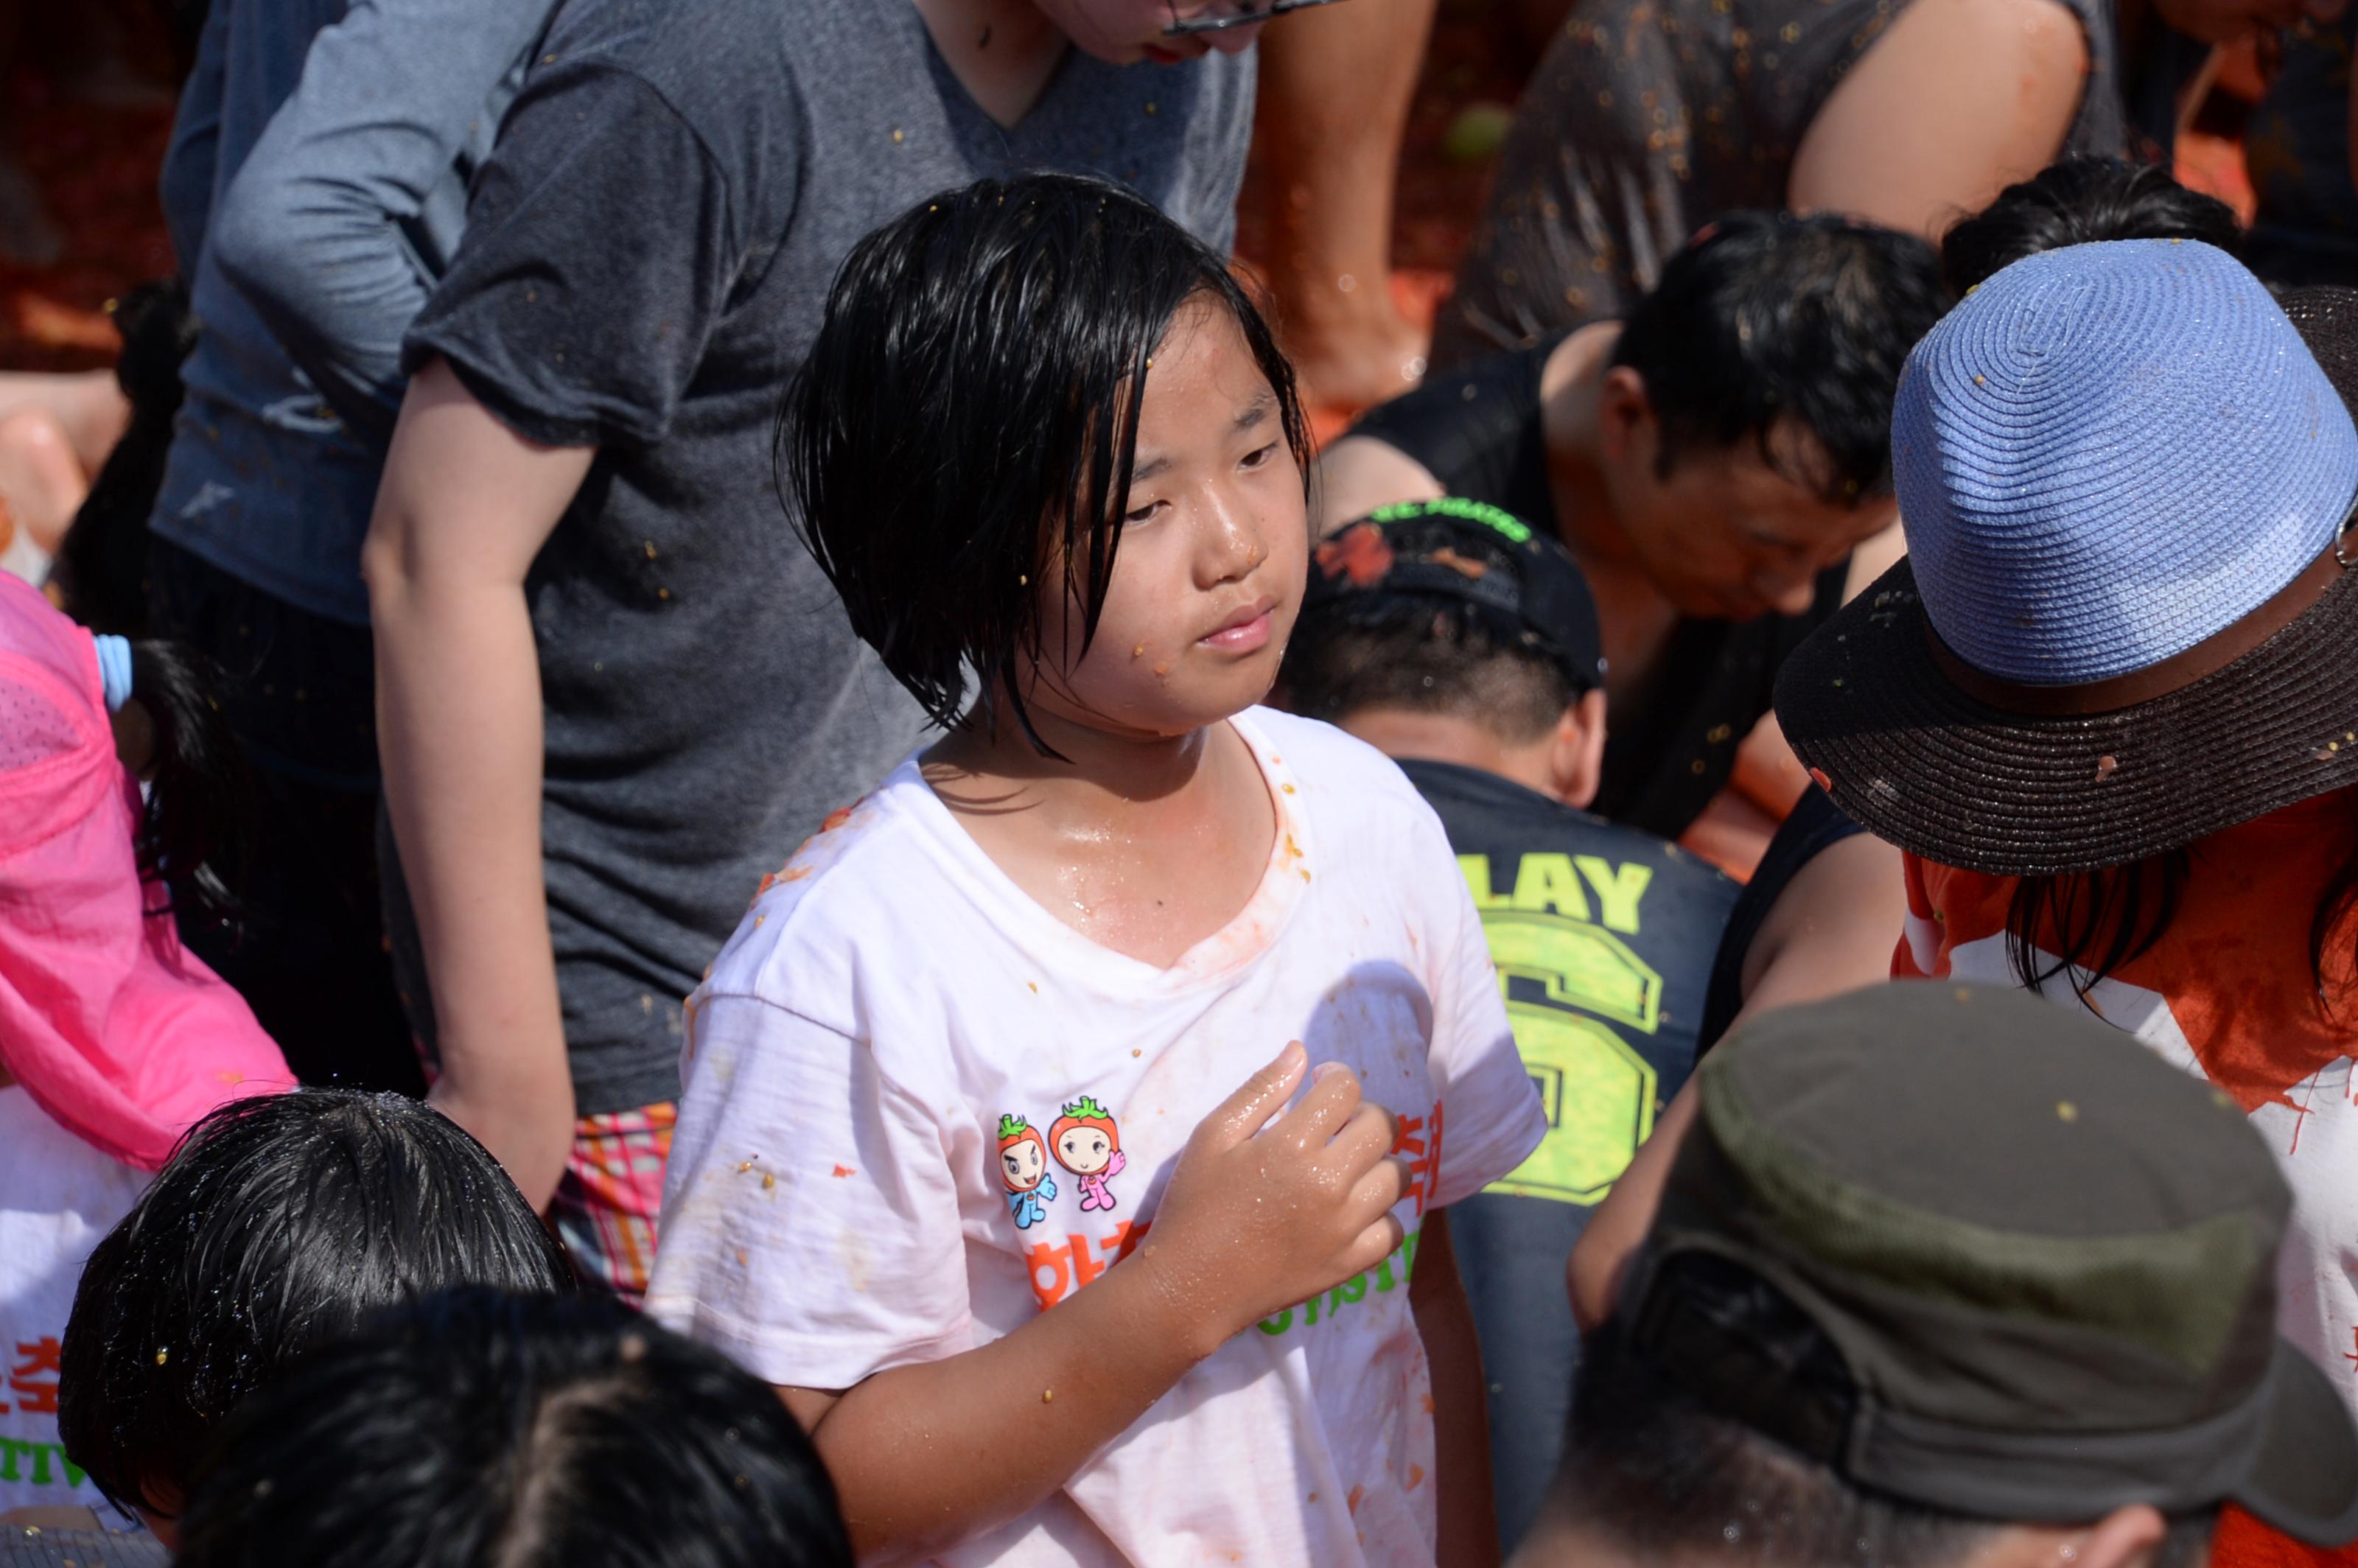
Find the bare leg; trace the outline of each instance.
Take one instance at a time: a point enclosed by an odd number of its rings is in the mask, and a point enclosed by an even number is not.
[[[47,412],[62,429],[83,472],[95,475],[127,427],[131,410],[112,370],[75,373],[0,373],[0,419],[29,408]]]
[[[1300,13],[1271,26],[1262,37],[1257,127],[1270,176],[1271,278],[1286,341],[1314,400],[1325,406],[1358,408],[1400,394],[1422,376],[1424,343],[1394,306],[1390,290],[1391,234],[1399,157],[1410,106],[1437,0],[1350,0],[1350,4]]]
[[[60,423],[45,410],[27,408],[0,416],[0,501],[44,553],[54,554],[89,489],[89,481]]]

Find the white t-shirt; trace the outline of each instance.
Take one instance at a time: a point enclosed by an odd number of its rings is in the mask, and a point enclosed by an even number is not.
[[[29,1506],[88,1506],[111,1526],[130,1527],[80,1472],[68,1465],[59,1442],[56,1413],[59,1352],[82,1266],[99,1241],[126,1215],[149,1181],[149,1174],[88,1146],[49,1117],[21,1086],[0,1088],[0,1513]]]
[[[1467,1196],[1517,1167],[1545,1132],[1543,1111],[1516,1050],[1479,921],[1438,820],[1388,759],[1330,727],[1259,708],[1233,721],[1262,767],[1280,821],[1260,890],[1235,920],[1163,970],[1095,945],[1030,900],[979,849],[908,762],[772,877],[691,1004],[684,1082],[647,1309],[775,1383],[842,1390],[881,1370],[954,1355],[1004,1336],[1101,1273],[1138,1240],[1187,1138],[1205,1117],[1295,1037],[1316,1061],[1342,1061],[1399,1117],[1417,1189],[1397,1212],[1414,1238],[1424,1211]],[[948,1564],[1268,1563],[1430,1567],[1435,1533],[1430,1378],[1406,1289],[1414,1239],[1376,1270],[1260,1324],[1199,1366],[1039,1509],[939,1559]]]

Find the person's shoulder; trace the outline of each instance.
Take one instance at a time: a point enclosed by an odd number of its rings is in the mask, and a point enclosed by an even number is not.
[[[931,850],[908,791],[926,788],[913,764],[903,764],[874,792],[835,812],[776,870],[763,876],[739,926],[707,973],[702,989],[708,995],[741,995],[776,1002],[817,994],[849,995],[881,947],[903,951],[932,902],[911,893],[939,875],[940,858]]]
[[[553,72],[604,71],[637,81],[661,98],[676,114],[693,124],[721,123],[793,110],[798,100],[801,57],[794,43],[795,16],[813,9],[809,0],[566,0],[555,16],[527,79]]]
[[[1239,717],[1239,732],[1264,751],[1263,763],[1272,774],[1299,787],[1302,808],[1315,820],[1333,816],[1376,817],[1439,827],[1432,808],[1393,760],[1373,746],[1326,722],[1259,707]]]

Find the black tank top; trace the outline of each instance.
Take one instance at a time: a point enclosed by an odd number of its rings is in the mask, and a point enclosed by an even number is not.
[[[1799,616],[1768,615],[1742,622],[1689,618],[1679,620],[1665,643],[1643,712],[1610,719],[1601,790],[1591,810],[1609,819],[1673,840],[1698,817],[1733,773],[1737,747],[1771,706],[1774,678],[1784,657],[1841,605],[1847,576],[1847,559],[1820,575],[1811,610]],[[1350,433],[1381,440],[1423,466],[1448,493],[1498,505],[1546,531],[1563,535],[1546,471],[1539,388],[1545,361],[1564,334],[1554,334],[1532,347],[1490,356],[1455,373],[1430,377],[1420,388],[1365,413]]]

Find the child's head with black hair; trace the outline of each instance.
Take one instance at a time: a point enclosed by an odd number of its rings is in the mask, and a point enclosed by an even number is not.
[[[1941,265],[1950,290],[1960,297],[2007,265],[2034,254],[2074,244],[2131,239],[2193,239],[2234,254],[2240,250],[2244,231],[2232,208],[2213,198],[2186,188],[2160,167],[2093,157],[2075,157],[2058,161],[2029,179],[2008,186],[1986,208],[1952,226],[1941,242]]]
[[[853,1559],[832,1486],[809,1441],[773,1389],[715,1352],[687,1341],[609,1299],[555,1300],[468,1289],[431,1297],[385,1318],[362,1336],[317,1353],[238,1411],[197,1480],[177,1562],[186,1568],[848,1568]]]
[[[1715,220],[1664,264],[1659,283],[1629,313],[1595,392],[1603,485],[1621,548],[1684,614],[1737,620],[1808,610],[1815,579],[1894,520],[1888,447],[1894,397],[1906,354],[1948,307],[1932,249],[1918,237],[1835,216],[1738,211]]]
[[[82,1272],[62,1347],[58,1426],[67,1454],[113,1499],[168,1526],[187,1491],[190,1468],[222,1420],[301,1352],[352,1332],[373,1314],[441,1288],[477,1283],[523,1292],[571,1292],[574,1280],[562,1250],[495,1161],[462,1129],[421,1103],[395,1095],[321,1088],[237,1100],[197,1122],[132,1211],[97,1245]]]
[[[1304,478],[1309,441],[1292,373],[1261,314],[1217,254],[1126,189],[1077,176],[1037,175],[943,192],[860,242],[837,277],[818,339],[787,396],[779,431],[779,464],[806,541],[844,600],[854,627],[938,724],[1007,719],[1044,752],[1039,718],[1152,736],[1184,733],[1252,705],[1268,689],[1300,598],[1307,557]]]

